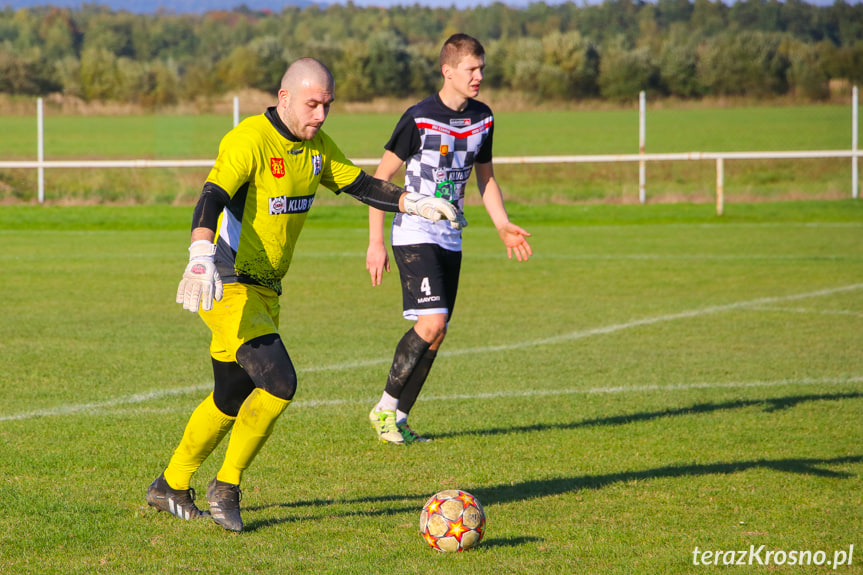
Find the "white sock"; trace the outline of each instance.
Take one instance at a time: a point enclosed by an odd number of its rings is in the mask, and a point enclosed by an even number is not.
[[[398,404],[398,399],[390,395],[386,392],[384,392],[375,408],[375,411],[396,411]]]
[[[397,423],[406,423],[408,416],[408,414],[400,410],[396,410],[396,419]]]

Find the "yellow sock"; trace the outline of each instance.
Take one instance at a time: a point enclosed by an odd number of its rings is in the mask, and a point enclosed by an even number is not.
[[[215,406],[212,392],[193,412],[185,429],[183,437],[175,450],[167,467],[164,472],[165,479],[172,488],[182,490],[189,489],[192,475],[215,448],[231,428],[236,418],[224,414]]]
[[[276,397],[261,389],[257,388],[249,395],[240,408],[228,445],[224,462],[217,475],[217,480],[233,484],[239,485],[242,473],[251,463],[272,432],[277,419],[284,411],[290,402]]]

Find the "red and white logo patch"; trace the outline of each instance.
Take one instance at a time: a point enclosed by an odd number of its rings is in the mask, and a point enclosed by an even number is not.
[[[270,158],[270,169],[273,176],[278,179],[284,176],[286,172],[284,160],[283,158]]]

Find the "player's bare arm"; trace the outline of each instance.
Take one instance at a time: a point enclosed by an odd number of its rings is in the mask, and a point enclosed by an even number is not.
[[[385,218],[385,212],[370,206],[369,211],[369,242],[367,253],[366,269],[370,274],[372,286],[380,285],[382,281],[383,271],[390,272],[390,264],[384,238]],[[385,181],[391,181],[404,162],[395,154],[387,149],[384,154],[374,175],[375,178]]]
[[[494,176],[493,163],[475,163],[475,169],[477,176],[477,181],[484,205],[496,228],[500,237],[507,249],[508,258],[512,259],[513,253],[518,261],[527,261],[532,254],[532,250],[526,238],[532,235],[522,228],[510,222],[505,208],[501,190]]]

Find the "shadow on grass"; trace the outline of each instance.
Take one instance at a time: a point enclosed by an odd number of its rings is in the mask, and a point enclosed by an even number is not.
[[[464,487],[485,505],[509,503],[585,490],[598,490],[614,484],[655,479],[735,474],[755,469],[769,469],[779,472],[830,478],[847,479],[857,476],[851,473],[831,470],[824,467],[863,462],[863,454],[833,458],[763,459],[735,462],[665,466],[651,469],[596,475],[577,476],[509,483],[486,487]],[[429,494],[413,495],[402,494],[346,499],[333,499],[329,498],[249,507],[244,511],[251,512],[274,508],[333,507],[325,515],[339,517],[362,516],[388,516],[417,512],[427,498]],[[250,531],[274,525],[299,521],[320,519],[320,513],[308,513],[280,518],[248,522],[245,530]],[[376,503],[388,504],[402,501],[406,505],[375,507]],[[527,540],[519,542],[507,540],[506,545],[526,544]]]
[[[849,392],[847,393],[812,394],[763,399],[739,400],[717,403],[712,402],[700,403],[686,407],[628,414],[584,420],[570,423],[546,424],[537,424],[465,431],[457,431],[434,434],[424,434],[431,438],[443,438],[463,436],[488,436],[504,434],[536,432],[555,430],[564,430],[602,426],[613,426],[646,421],[668,417],[692,415],[759,406],[763,406],[766,413],[789,409],[803,403],[818,401],[831,401],[863,398],[863,392]]]
[[[498,538],[484,539],[482,541],[482,548],[488,549],[498,547],[519,547],[529,543],[535,543],[543,541],[543,539],[539,537],[527,536],[523,536],[519,537]]]
[[[859,463],[863,462],[863,454],[827,459],[816,458],[784,459],[771,460],[763,459],[736,462],[667,466],[651,469],[590,476],[567,477],[544,480],[537,480],[470,489],[470,492],[486,505],[494,503],[505,503],[556,495],[587,489],[598,490],[613,484],[655,479],[735,474],[755,469],[770,469],[778,472],[823,477],[846,479],[857,477],[856,474],[822,468],[828,466]]]

